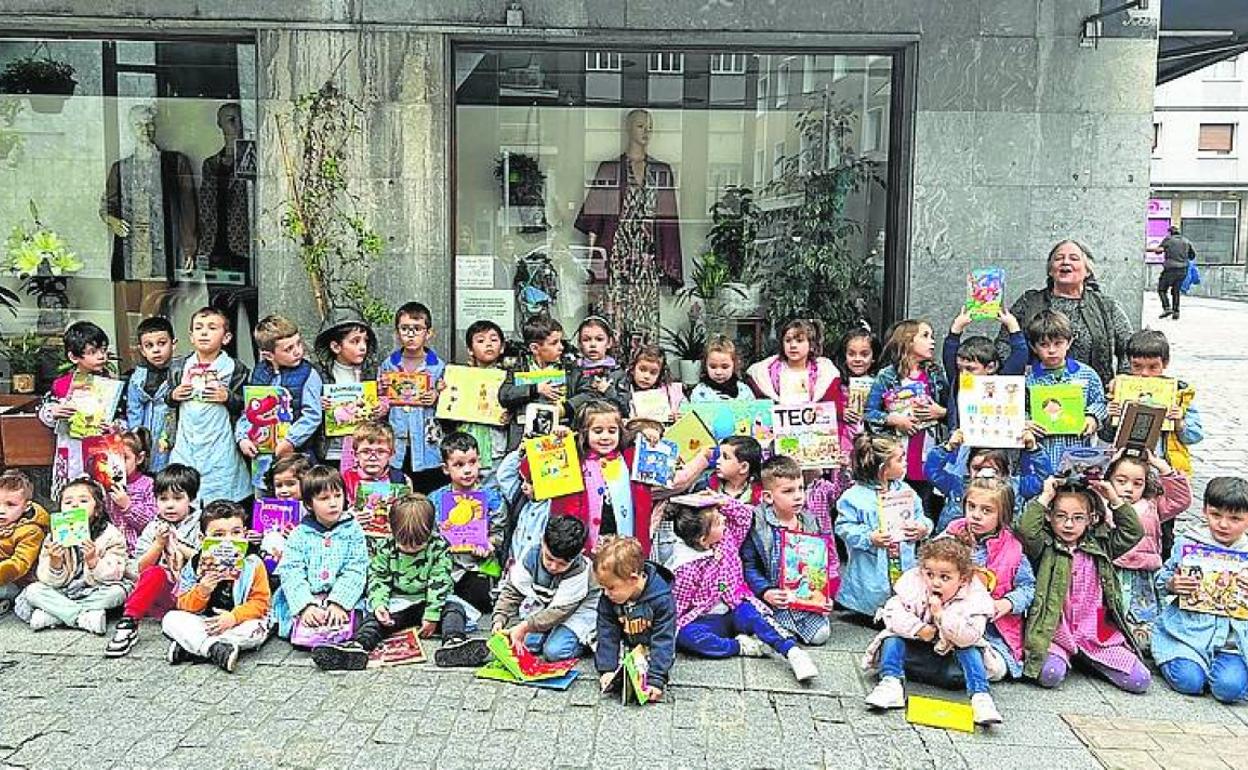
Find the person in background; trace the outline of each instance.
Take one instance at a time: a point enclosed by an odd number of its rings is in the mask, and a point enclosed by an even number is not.
[[[1183,236],[1178,226],[1170,226],[1167,236],[1159,245],[1146,248],[1148,252],[1164,254],[1164,260],[1157,286],[1157,290],[1163,310],[1159,318],[1164,319],[1168,317],[1178,320],[1180,316],[1180,301],[1182,284],[1188,270],[1188,265],[1196,256],[1194,247],[1190,240]]]

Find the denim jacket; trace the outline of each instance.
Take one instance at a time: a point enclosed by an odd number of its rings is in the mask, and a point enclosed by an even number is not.
[[[411,467],[414,472],[440,467],[441,463],[440,447],[441,429],[435,418],[435,406],[421,407],[395,406],[389,410],[388,420],[396,435],[395,453],[391,460],[392,467],[402,468],[410,446],[411,454]],[[419,370],[429,373],[435,387],[443,378],[445,363],[433,349],[426,349],[426,357],[423,367]],[[380,372],[402,371],[402,350],[397,350],[381,363]]]

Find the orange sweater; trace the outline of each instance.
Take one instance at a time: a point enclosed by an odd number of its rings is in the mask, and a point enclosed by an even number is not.
[[[237,603],[234,609],[229,613],[237,623],[264,618],[270,610],[271,597],[267,572],[263,564],[258,558],[248,556],[248,561],[254,560],[251,585],[243,602]],[[204,590],[200,583],[196,583],[194,587],[178,596],[176,604],[179,610],[199,614],[203,614],[208,608],[212,592]]]
[[[49,514],[41,506],[32,502],[20,518],[9,526],[0,526],[0,586],[16,582],[19,586],[25,584],[34,571],[50,522]]]

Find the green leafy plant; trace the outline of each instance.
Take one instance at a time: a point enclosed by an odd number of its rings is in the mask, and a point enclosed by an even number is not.
[[[384,326],[391,321],[391,307],[371,290],[367,279],[381,261],[383,239],[360,214],[360,200],[348,187],[349,142],[361,132],[362,107],[338,88],[331,76],[318,90],[297,98],[291,115],[279,117],[279,139],[288,194],[281,220],[284,235],[298,246],[301,262],[309,278],[316,309],[323,323],[335,307],[350,307],[373,326]]]
[[[19,374],[32,374],[38,371],[42,352],[45,344],[45,338],[32,331],[28,331],[24,334],[7,339],[0,340],[0,356],[8,360],[12,373]]]
[[[712,302],[730,279],[729,266],[714,251],[709,251],[699,258],[695,258],[689,284],[677,292],[678,299],[683,302],[698,300],[704,303]]]
[[[759,212],[753,200],[753,192],[750,188],[738,187],[726,190],[722,198],[711,207],[712,225],[707,236],[709,249],[726,267],[728,277],[726,281],[748,281],[749,249],[757,235]]]
[[[16,223],[5,242],[4,258],[0,265],[3,270],[17,274],[22,279],[24,289],[32,296],[38,297],[53,291],[62,291],[67,277],[81,270],[84,266],[83,261],[69,249],[67,242],[54,231],[48,228],[41,222],[36,204],[30,200],[29,207],[33,224]],[[6,290],[9,301],[16,297]]]
[[[38,57],[31,55],[10,62],[0,74],[0,92],[14,94],[38,94],[71,95],[74,91],[78,82],[74,79],[75,69],[67,63],[58,61],[48,56]]]
[[[683,360],[695,361],[703,358],[706,350],[707,336],[704,326],[698,321],[691,319],[690,325],[682,329],[674,330],[668,327],[661,327],[661,345],[667,350]]]
[[[497,157],[493,174],[500,183],[504,182],[504,173],[508,174],[503,189],[509,196],[509,205],[524,206],[543,205],[545,175],[541,170],[537,159],[532,156],[521,153],[507,153]]]

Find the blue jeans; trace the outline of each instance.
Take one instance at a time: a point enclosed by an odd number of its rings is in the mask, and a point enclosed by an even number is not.
[[[729,613],[704,615],[696,619],[678,631],[676,641],[678,649],[708,658],[725,658],[740,655],[740,646],[735,637],[740,634],[753,635],[781,655],[785,655],[797,644],[776,623],[770,613],[764,615],[750,601],[744,601]]]
[[[525,639],[525,645],[532,652],[536,654],[540,653],[545,660],[550,661],[566,660],[572,658],[580,657],[583,651],[583,646],[575,634],[563,624],[544,634],[540,633],[529,633]]]
[[[1168,661],[1160,666],[1162,675],[1173,689],[1184,694],[1196,696],[1203,694],[1207,684],[1215,700],[1225,703],[1231,703],[1248,698],[1248,667],[1239,653],[1219,652],[1214,656],[1209,675],[1194,661],[1180,658]]]
[[[880,653],[879,672],[881,676],[891,676],[904,679],[908,653],[938,657],[930,645],[920,642],[908,645],[906,639],[894,636],[883,640]],[[989,689],[987,673],[983,660],[983,652],[979,647],[957,648],[952,654],[962,671],[968,694],[987,693]]]

